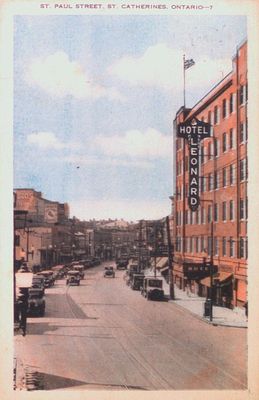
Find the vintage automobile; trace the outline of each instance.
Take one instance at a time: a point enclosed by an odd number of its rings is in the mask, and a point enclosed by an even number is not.
[[[43,276],[44,278],[44,284],[45,288],[48,288],[54,285],[55,280],[53,271],[51,270],[45,270],[38,273],[36,274],[39,276]]]
[[[30,287],[37,289],[39,289],[43,291],[44,294],[45,290],[45,281],[44,277],[36,274],[34,276],[33,274],[32,282],[32,286]]]
[[[74,268],[73,269],[79,272],[80,278],[80,279],[84,279],[84,266],[79,264],[78,265],[74,265]]]
[[[134,273],[130,282],[130,285],[131,289],[136,290],[141,290],[142,286],[143,288],[144,274],[140,273]]]
[[[163,280],[162,278],[158,278],[153,276],[151,277],[144,277],[143,283],[143,287],[141,289],[141,294],[149,300],[160,300],[164,299]]]
[[[115,278],[115,272],[113,266],[108,266],[110,267],[105,267],[104,272],[104,277],[110,277]]]
[[[28,315],[33,315],[44,316],[45,312],[45,300],[44,293],[42,289],[34,288],[30,288],[29,291],[28,305],[28,309],[27,311]]]
[[[125,270],[127,268],[128,264],[128,259],[121,258],[117,260],[116,263],[116,269],[119,270]]]
[[[67,274],[66,285],[75,285],[79,286],[80,284],[80,276],[79,271],[75,270],[70,270],[72,271],[68,271]]]

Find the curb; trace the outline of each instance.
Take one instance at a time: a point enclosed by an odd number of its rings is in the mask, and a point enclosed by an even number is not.
[[[181,305],[176,303],[175,300],[168,300],[168,303],[172,303],[174,304],[178,307],[188,312],[194,316],[196,318],[210,325],[215,326],[221,326],[225,327],[238,328],[247,329],[247,326],[231,325],[233,324],[227,323],[222,323],[208,320],[208,319],[196,313]]]

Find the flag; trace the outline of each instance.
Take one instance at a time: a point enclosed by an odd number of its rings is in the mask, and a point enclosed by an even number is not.
[[[195,63],[193,59],[187,59],[189,60],[184,60],[184,68],[185,70],[193,66]]]

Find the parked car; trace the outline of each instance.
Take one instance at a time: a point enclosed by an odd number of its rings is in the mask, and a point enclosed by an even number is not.
[[[39,289],[43,291],[43,294],[45,290],[45,286],[44,281],[45,281],[44,277],[36,274],[34,276],[33,274],[32,283],[32,288]]]
[[[84,279],[84,266],[79,264],[77,265],[75,265],[73,269],[79,272],[80,278],[83,279]]]
[[[127,268],[128,264],[128,259],[118,259],[116,262],[116,269],[119,270],[125,270]]]
[[[108,266],[110,267],[105,267],[104,272],[104,277],[110,277],[115,278],[115,272],[113,266]]]
[[[79,271],[75,270],[70,270],[72,271],[68,271],[67,274],[66,285],[75,285],[79,286],[80,284],[80,276]]]
[[[54,285],[55,280],[54,276],[53,271],[49,270],[45,270],[38,273],[36,274],[44,277],[44,284],[45,288],[48,288]]]
[[[140,273],[141,274],[134,273],[130,282],[130,285],[131,289],[136,290],[141,290],[141,289],[143,286],[144,278],[144,274]]]
[[[29,289],[28,308],[28,315],[33,315],[44,316],[45,312],[45,300],[44,293],[42,289],[35,288],[31,288]]]
[[[150,277],[144,277],[143,283],[143,287],[141,289],[141,294],[149,300],[160,300],[164,299],[163,280],[162,278]]]

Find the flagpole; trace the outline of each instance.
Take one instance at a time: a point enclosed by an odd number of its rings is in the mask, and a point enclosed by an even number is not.
[[[183,103],[185,109],[185,53],[183,56],[183,101],[184,99]]]

